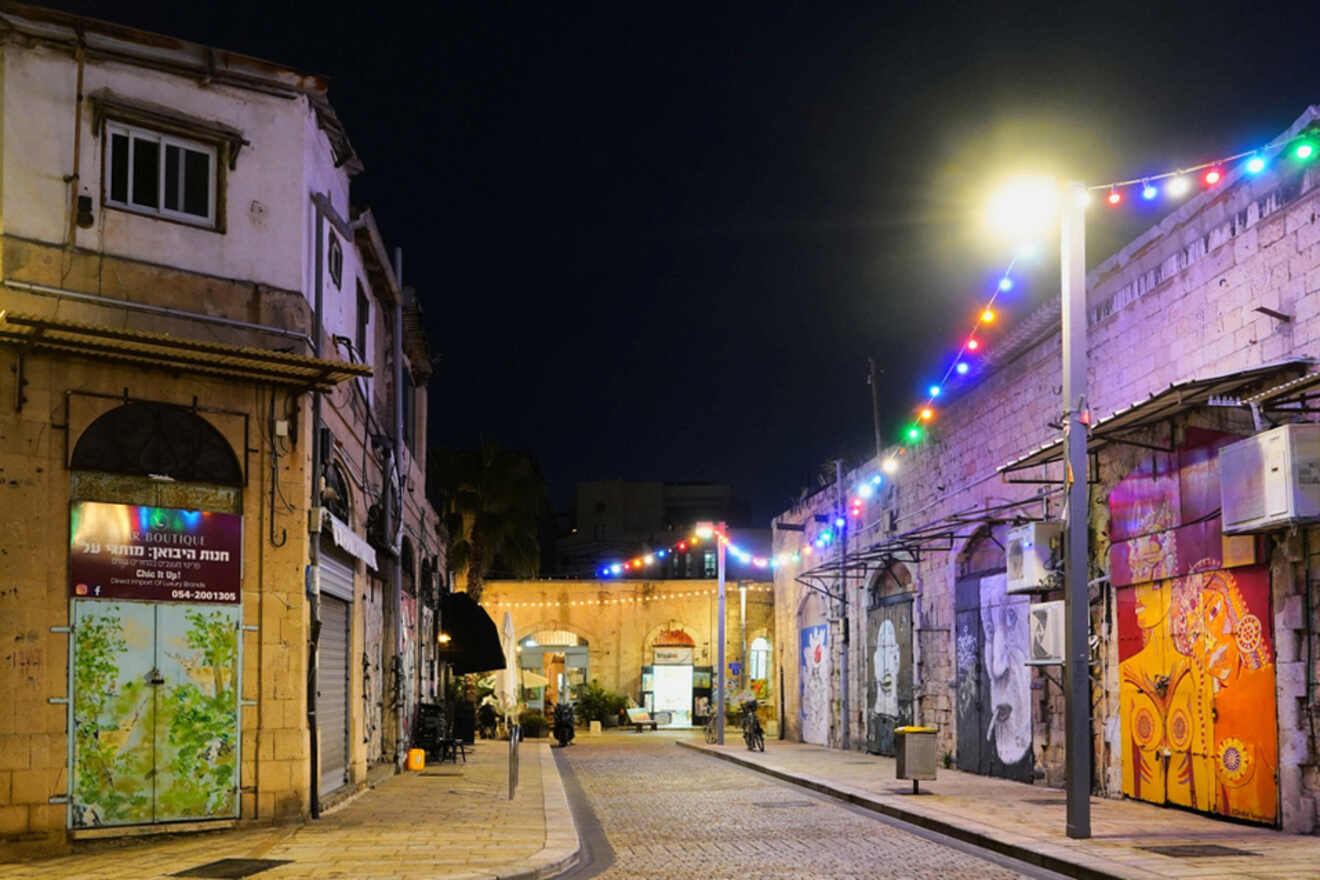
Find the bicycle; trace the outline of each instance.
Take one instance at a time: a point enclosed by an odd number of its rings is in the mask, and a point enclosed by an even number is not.
[[[743,712],[742,723],[744,740],[749,750],[764,752],[765,748],[764,733],[756,713],[757,701],[753,699],[743,703]]]

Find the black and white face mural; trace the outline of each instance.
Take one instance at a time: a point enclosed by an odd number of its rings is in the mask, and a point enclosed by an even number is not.
[[[868,752],[889,755],[894,755],[894,728],[912,723],[913,679],[912,625],[912,601],[907,600],[881,605],[868,611],[867,626],[869,664],[867,670],[867,702],[869,713],[867,728]]]
[[[958,768],[972,772],[1030,781],[1033,768],[1030,669],[1027,665],[1029,597],[1005,594],[1006,577],[1004,572],[967,575],[957,581],[955,597],[955,646],[958,668],[957,682]]]

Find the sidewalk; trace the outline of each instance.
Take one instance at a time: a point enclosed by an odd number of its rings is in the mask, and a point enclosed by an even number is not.
[[[769,741],[763,754],[750,752],[739,742],[714,747],[699,741],[680,741],[677,745],[708,753],[921,826],[1069,876],[1085,878],[1168,878],[1320,878],[1320,837],[1292,835],[1128,800],[1091,799],[1093,838],[1073,841],[1065,836],[1065,791],[992,778],[941,768],[935,781],[920,783],[921,796],[911,795],[911,783],[894,779],[894,759],[803,744]],[[1208,845],[1247,852],[1166,856],[1146,847],[1203,847]]]
[[[546,741],[533,741],[520,745],[520,782],[514,800],[507,799],[507,742],[483,741],[468,749],[468,763],[429,765],[423,772],[393,775],[371,790],[323,814],[319,820],[279,826],[79,843],[73,855],[0,864],[0,878],[67,878],[77,880],[156,880],[223,859],[265,859],[285,861],[250,875],[260,880],[291,880],[295,878],[441,878],[445,880],[501,880],[545,878],[568,869],[578,861],[579,839],[557,768]],[[234,877],[249,875],[211,872],[189,876]]]

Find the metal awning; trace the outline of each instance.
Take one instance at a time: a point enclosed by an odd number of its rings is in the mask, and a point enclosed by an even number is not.
[[[987,526],[1043,519],[1043,516],[1028,515],[1022,508],[1043,504],[1048,498],[1062,492],[1061,488],[1040,491],[1034,496],[998,504],[974,506],[948,514],[924,525],[888,537],[861,549],[847,553],[841,561],[836,557],[796,574],[795,581],[835,599],[840,572],[848,580],[865,580],[871,572],[883,570],[894,563],[916,564],[920,562],[924,554],[952,551],[959,543],[971,537],[979,530]]]
[[[355,376],[369,377],[373,372],[369,366],[175,336],[165,333],[122,329],[45,317],[0,311],[0,341],[29,348],[179,370],[199,374],[221,376],[279,385],[327,390]]]
[[[1320,373],[1307,375],[1307,370],[1316,363],[1313,358],[1292,358],[1239,371],[1175,383],[1142,401],[1138,401],[1096,422],[1088,431],[1088,452],[1094,454],[1112,444],[1153,445],[1132,439],[1129,434],[1152,426],[1195,407],[1204,406],[1260,406],[1262,401],[1272,401],[1277,397],[1290,397],[1320,382]],[[1064,456],[1064,440],[1060,437],[996,469],[1001,475],[1059,462]],[[1250,397],[1242,393],[1264,383],[1270,383],[1266,389]]]

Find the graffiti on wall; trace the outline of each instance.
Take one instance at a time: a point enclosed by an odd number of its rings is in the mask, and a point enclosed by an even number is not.
[[[75,601],[72,816],[75,828],[237,816],[238,744],[238,606],[227,607],[98,600]]]
[[[867,619],[868,646],[870,661],[867,678],[867,700],[870,715],[867,727],[867,749],[875,754],[894,755],[894,728],[912,723],[913,675],[912,636],[912,602],[904,601],[887,604],[870,610]]]
[[[409,745],[412,743],[412,729],[418,701],[418,689],[417,600],[414,596],[404,594],[401,598],[403,620],[402,633],[401,699],[403,704],[402,721],[402,742]]]
[[[1110,549],[1111,578],[1117,590],[1123,791],[1132,797],[1260,822],[1273,822],[1277,813],[1277,719],[1268,568],[1260,564],[1253,537],[1221,535],[1217,450],[1235,436],[1189,428],[1185,447],[1152,455],[1117,484],[1109,497],[1115,540]]]
[[[814,625],[800,629],[801,662],[800,679],[800,699],[803,741],[822,745],[827,743],[830,723],[830,676],[831,666],[828,644],[828,624]]]
[[[1030,782],[1033,770],[1030,666],[1026,666],[1029,632],[1029,597],[1006,594],[1006,575],[1001,572],[958,579],[955,590],[956,618],[955,646],[957,665],[957,762],[960,770]]]
[[[1276,761],[1277,721],[1275,712],[1273,651],[1269,636],[1269,571],[1259,567],[1200,571],[1172,579],[1137,584],[1119,590],[1120,682],[1120,723],[1125,747],[1122,761],[1124,794],[1158,803],[1166,802],[1253,821],[1273,822],[1276,814]]]

